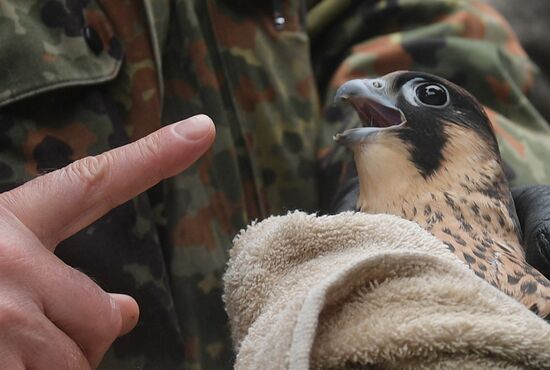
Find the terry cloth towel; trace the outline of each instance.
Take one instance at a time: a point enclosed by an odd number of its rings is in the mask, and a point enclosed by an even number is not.
[[[414,223],[389,215],[371,215],[351,212],[322,217],[296,212],[284,216],[272,217],[251,226],[235,238],[227,272],[224,277],[224,298],[237,354],[235,368],[245,370],[300,369],[550,369],[550,326],[523,306],[476,276],[437,239]]]

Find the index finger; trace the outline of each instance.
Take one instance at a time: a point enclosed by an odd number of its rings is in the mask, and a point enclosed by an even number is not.
[[[84,158],[65,167],[32,180],[15,189],[0,195],[0,205],[12,213],[51,250],[60,242],[93,222],[113,208],[127,201],[160,181],[184,170],[206,151],[213,141],[215,134],[215,128],[210,118],[204,115],[199,115],[163,128],[133,143],[109,151],[97,156]]]

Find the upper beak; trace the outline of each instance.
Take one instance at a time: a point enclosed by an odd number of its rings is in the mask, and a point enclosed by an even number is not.
[[[396,107],[394,101],[389,95],[385,80],[381,79],[367,79],[361,80],[357,79],[346,82],[338,89],[335,96],[335,103],[348,102],[353,106],[362,122],[363,127],[347,130],[340,134],[337,134],[334,138],[337,143],[347,146],[350,146],[363,141],[373,133],[392,128],[399,127],[405,124],[406,120],[403,112]]]

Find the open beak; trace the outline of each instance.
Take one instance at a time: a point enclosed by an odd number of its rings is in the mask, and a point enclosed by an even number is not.
[[[335,97],[335,103],[347,102],[351,104],[356,111],[362,123],[362,127],[346,130],[342,133],[335,135],[334,140],[341,145],[352,146],[363,141],[372,134],[378,132],[391,129],[399,128],[405,125],[406,121],[403,112],[396,107],[394,102],[388,96],[384,81],[380,79],[366,79],[362,80],[356,79],[344,83],[337,91]]]

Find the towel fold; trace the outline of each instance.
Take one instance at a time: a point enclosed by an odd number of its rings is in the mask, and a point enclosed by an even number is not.
[[[285,216],[272,217],[250,226],[235,238],[227,272],[224,277],[225,290],[224,297],[237,353],[235,368],[245,370],[310,369],[550,369],[550,326],[523,306],[476,276],[437,239],[414,223],[389,215],[372,215],[348,212],[333,216],[315,216],[295,211]]]

